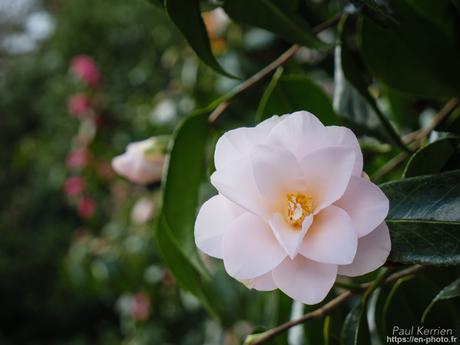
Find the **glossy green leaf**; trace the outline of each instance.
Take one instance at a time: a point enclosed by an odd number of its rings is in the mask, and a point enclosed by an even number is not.
[[[405,169],[404,176],[409,177],[433,174],[448,170],[460,169],[460,139],[450,137],[444,138],[434,142],[418,150],[410,159]]]
[[[422,316],[422,323],[424,323],[428,315],[434,306],[438,301],[451,299],[460,297],[460,278],[459,278],[441,290],[431,302],[425,310]]]
[[[315,48],[324,48],[328,46],[320,41],[312,31],[310,26],[306,20],[299,14],[296,8],[296,2],[283,0],[253,0],[249,1],[241,0],[224,0],[224,9],[229,16],[236,21],[241,23],[259,27],[275,33],[290,42]]]
[[[390,229],[392,244],[392,250],[390,254],[390,261],[404,263],[415,263],[435,265],[451,265],[460,264],[460,170],[435,175],[410,178],[386,183],[380,186],[390,201],[390,210],[386,221]]]
[[[384,129],[389,139],[396,145],[405,150],[407,150],[400,137],[388,119],[378,106],[376,101],[369,91],[371,79],[363,62],[357,52],[353,51],[352,42],[354,37],[353,32],[353,24],[351,18],[344,17],[340,26],[340,56],[337,62],[341,65],[344,77],[353,85],[360,94],[368,103],[371,108],[376,115],[380,123]]]
[[[164,180],[163,213],[174,235],[175,239],[186,256],[196,264],[200,265],[194,240],[194,225],[198,204],[199,189],[205,173],[205,161],[206,147],[208,135],[208,114],[205,112],[193,115],[187,118],[180,124],[173,137],[172,142],[173,143],[169,157],[168,166],[166,173],[166,179]]]
[[[162,259],[168,267],[181,287],[196,296],[208,311],[215,316],[218,316],[217,306],[212,300],[212,294],[210,282],[206,276],[192,264],[188,257],[184,253],[175,239],[174,232],[170,227],[163,212],[158,217],[158,221],[154,231],[154,241],[157,249]]]
[[[212,52],[208,34],[203,20],[201,14],[199,0],[189,0],[185,1],[179,0],[166,0],[166,8],[169,15],[172,20],[187,40],[190,45],[201,60],[216,71],[229,77],[233,77],[225,71],[223,69],[217,61]]]
[[[347,316],[344,322],[341,335],[342,345],[351,345],[368,344],[370,341],[369,331],[368,329],[366,313],[366,303],[363,301],[354,306]]]
[[[457,19],[453,4],[447,0],[434,1],[428,0],[393,0],[388,2],[398,22],[384,27],[365,17],[362,23],[360,34],[361,49],[364,59],[370,68],[373,75],[386,84],[400,91],[426,96],[431,98],[439,96],[456,96],[460,87],[460,67],[458,63],[460,59],[460,51],[459,38],[454,23]]]
[[[181,287],[189,291],[197,297],[211,312],[215,312],[217,306],[210,302],[212,295],[209,279],[198,257],[194,239],[194,225],[197,208],[199,187],[204,175],[204,168],[205,152],[208,134],[208,115],[205,111],[188,117],[181,123],[173,136],[166,175],[163,185],[163,204],[161,213],[158,218],[158,223],[154,231],[154,238],[157,249]]]
[[[341,121],[334,111],[329,97],[318,85],[305,75],[288,75],[272,79],[272,81],[267,88],[257,111],[259,122],[274,115],[279,115],[294,112],[300,110],[306,110],[316,115],[326,125],[337,124]]]

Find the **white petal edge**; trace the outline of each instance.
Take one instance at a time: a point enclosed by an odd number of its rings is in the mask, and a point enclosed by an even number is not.
[[[305,257],[312,260],[324,263],[335,264],[350,264],[353,260],[357,250],[358,238],[351,219],[346,212],[338,207],[332,205],[322,210],[317,216],[315,216],[313,222],[302,243],[299,249],[299,253]]]
[[[317,149],[328,145],[328,138],[325,127],[317,117],[310,113],[305,111],[299,111],[291,114],[288,114],[282,117],[280,122],[272,129],[269,135],[268,144],[285,148],[294,154],[298,160],[300,160],[309,153]]]
[[[289,192],[296,191],[302,176],[302,172],[295,156],[290,152],[282,148],[276,146],[260,145],[256,145],[251,152],[251,160],[253,169],[254,179],[260,193],[263,197],[274,201],[284,199]]]
[[[211,183],[219,192],[219,193],[248,211],[255,214],[268,219],[271,213],[273,205],[267,200],[261,196],[253,175],[252,165],[250,160],[248,157],[244,157],[227,166],[221,170],[216,170],[211,176]]]
[[[274,269],[272,273],[274,281],[277,287],[294,300],[310,305],[319,303],[325,298],[331,289],[336,279],[337,271],[337,265],[324,264],[309,260],[298,254],[294,259],[286,258],[279,266]]]
[[[388,227],[384,222],[376,228],[376,229],[366,236],[359,239],[358,244],[358,249],[354,260],[351,264],[343,266],[339,266],[337,274],[352,277],[363,275],[373,271],[382,266],[386,261],[391,250],[391,241]]]
[[[389,200],[380,188],[371,182],[364,178],[353,176],[344,194],[335,204],[346,211],[351,218],[359,237],[365,236],[383,222],[387,215],[389,210]]]
[[[288,256],[292,259],[296,256],[298,252],[303,240],[313,221],[313,216],[309,216],[304,219],[301,229],[297,229],[292,226],[285,221],[283,216],[279,213],[275,213],[269,220],[269,224],[276,238],[279,243],[283,248]]]
[[[327,147],[315,151],[304,157],[300,164],[304,176],[305,184],[305,192],[309,195],[313,197],[314,214],[338,200],[344,193],[350,180],[355,159],[355,155],[352,149],[345,147]]]
[[[194,229],[195,243],[199,249],[208,255],[222,259],[222,238],[229,224],[233,221],[245,211],[237,205],[221,195],[216,195],[205,202],[201,207],[197,216]]]
[[[356,136],[349,128],[338,126],[327,126],[326,130],[331,141],[331,146],[344,146],[349,147],[353,149],[355,153],[355,163],[353,169],[353,176],[361,176],[363,169],[363,157],[361,149],[358,140]]]
[[[274,116],[253,127],[244,127],[231,130],[223,134],[219,139],[216,144],[214,159],[214,162],[217,170],[223,169],[227,165],[232,163],[246,155],[253,147],[254,145],[266,143],[270,130],[281,120],[278,116]]]
[[[243,282],[248,288],[253,289],[260,291],[271,291],[277,289],[277,287],[274,282],[272,277],[272,273],[271,271],[263,275],[249,280],[243,281]]]
[[[270,271],[281,263],[286,256],[286,254],[277,241],[267,224],[260,218],[249,213],[244,213],[230,224],[223,237],[223,258],[225,268],[229,275],[239,280],[244,280],[256,278]]]

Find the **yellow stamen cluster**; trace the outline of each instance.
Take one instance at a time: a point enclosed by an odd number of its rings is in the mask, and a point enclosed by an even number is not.
[[[313,210],[313,202],[312,197],[301,193],[295,192],[297,193],[288,193],[286,197],[287,199],[287,208],[286,217],[288,222],[296,228],[300,228],[302,225],[302,223],[306,217],[312,214]]]

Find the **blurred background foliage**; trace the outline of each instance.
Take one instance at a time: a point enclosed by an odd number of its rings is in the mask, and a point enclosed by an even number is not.
[[[200,2],[208,34],[203,34],[188,11],[174,10],[179,3],[172,0],[166,4],[170,18],[165,13],[162,0],[104,1],[78,0],[0,0],[0,162],[0,306],[0,344],[140,344],[239,344],[247,334],[267,329],[291,318],[291,303],[282,293],[255,293],[228,278],[219,264],[207,258],[200,258],[213,274],[210,284],[218,299],[208,303],[221,319],[210,317],[193,288],[179,289],[176,278],[160,258],[152,240],[152,227],[156,224],[162,197],[158,182],[142,187],[115,175],[110,166],[111,159],[122,152],[128,143],[159,135],[172,135],[177,125],[196,109],[204,108],[239,84],[241,80],[216,73],[212,68],[245,79],[272,61],[293,43],[305,45],[271,77],[234,99],[230,108],[212,125],[209,138],[203,142],[209,157],[217,138],[225,130],[243,125],[251,125],[271,115],[305,109],[316,113],[324,123],[349,125],[358,133],[365,157],[365,171],[378,182],[419,175],[458,169],[459,100],[417,145],[426,147],[412,158],[399,147],[398,139],[427,127],[450,96],[458,96],[459,16],[457,1],[400,1],[329,0],[274,2],[296,25],[284,27],[286,17],[273,17],[265,1],[225,1],[224,9],[237,24],[219,12],[209,11],[223,4],[212,1]],[[335,344],[347,310],[340,310],[328,319],[305,327],[305,339],[298,343],[291,333],[289,344]],[[404,310],[419,314],[435,295],[459,274],[454,267],[427,273],[427,291],[416,290],[421,297]],[[371,306],[379,315],[399,316],[388,304],[389,299],[408,301],[415,284],[413,280],[406,286],[379,290]],[[88,86],[69,70],[76,56],[91,56],[99,69],[101,80],[97,86]],[[344,13],[339,25],[316,36],[309,29],[339,14]],[[77,94],[90,103],[91,116],[82,119],[70,101]],[[204,176],[199,175],[196,187],[202,201],[214,193]],[[458,317],[458,304],[449,304],[452,313],[441,324],[451,326]],[[201,138],[188,137],[184,146],[199,145]],[[71,188],[84,189],[84,196],[78,196]],[[276,344],[286,344],[288,337],[281,337]],[[210,42],[210,51],[203,42],[203,37]],[[433,157],[439,158],[435,167],[431,166]],[[212,172],[212,159],[205,175]],[[375,278],[373,274],[359,281]]]

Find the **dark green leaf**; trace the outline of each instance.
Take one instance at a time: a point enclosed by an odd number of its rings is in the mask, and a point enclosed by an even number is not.
[[[352,41],[354,36],[353,33],[353,24],[350,18],[345,17],[340,26],[340,55],[337,62],[341,65],[342,70],[345,77],[356,89],[360,94],[368,103],[378,118],[378,119],[385,130],[390,140],[396,145],[405,150],[407,150],[400,137],[393,127],[388,118],[383,113],[378,106],[376,101],[369,91],[369,87],[372,79],[367,74],[367,70],[358,53],[353,51]]]
[[[460,47],[454,23],[456,19],[452,3],[446,0],[435,1],[427,0],[391,0],[390,4],[398,23],[384,27],[377,24],[368,18],[364,18],[360,32],[361,49],[364,59],[370,68],[373,75],[389,86],[401,91],[426,96],[431,98],[439,96],[456,96],[460,87],[460,68],[458,62],[460,58]]]
[[[296,2],[283,0],[253,0],[249,1],[241,0],[225,0],[224,5],[224,9],[231,18],[238,22],[259,27],[275,33],[290,42],[299,44],[315,48],[325,48],[327,45],[320,41],[312,31],[310,26],[299,14],[296,9]]]
[[[404,176],[409,177],[434,174],[448,170],[460,169],[460,139],[450,137],[452,138],[444,138],[434,142],[418,150],[410,159],[405,169]]]
[[[337,124],[340,120],[334,111],[330,100],[327,94],[315,83],[305,75],[289,75],[273,79],[266,90],[261,103],[257,112],[259,122],[273,115],[279,115],[294,112],[300,110],[304,110],[309,111],[316,115],[326,125]]]
[[[341,337],[342,341],[342,345],[351,345],[366,344],[370,343],[368,326],[365,312],[366,310],[366,303],[362,301],[354,306],[347,316],[343,325]]]
[[[431,302],[425,310],[422,316],[422,323],[424,323],[426,318],[435,304],[439,301],[442,300],[446,300],[454,298],[460,297],[460,278],[459,278],[441,290]]]
[[[390,201],[390,210],[386,221],[390,228],[392,244],[392,250],[390,256],[391,261],[403,263],[416,263],[436,265],[451,265],[460,263],[460,170],[430,176],[417,177],[390,182],[380,186]]]
[[[169,268],[177,281],[182,288],[190,292],[197,297],[206,309],[212,314],[218,316],[216,309],[217,305],[211,300],[213,296],[208,278],[191,263],[189,259],[180,248],[180,245],[174,240],[174,233],[169,226],[163,212],[158,217],[158,222],[154,230],[154,239],[156,247],[162,259]]]
[[[233,77],[222,69],[213,54],[205,25],[201,16],[199,0],[189,0],[185,1],[181,0],[166,0],[166,8],[169,15],[172,20],[186,38],[190,45],[203,62],[218,72],[229,77]]]
[[[397,20],[393,17],[391,8],[388,5],[388,1],[364,0],[351,0],[352,3],[362,11],[366,15],[370,18],[382,24],[389,22],[397,23]]]
[[[200,268],[199,261],[194,240],[194,225],[198,204],[198,197],[200,185],[204,177],[205,169],[205,160],[206,146],[208,135],[208,114],[204,112],[186,118],[179,126],[173,137],[172,141],[173,145],[169,157],[168,166],[164,183],[163,212],[165,218],[173,233],[174,237],[183,253]]]

